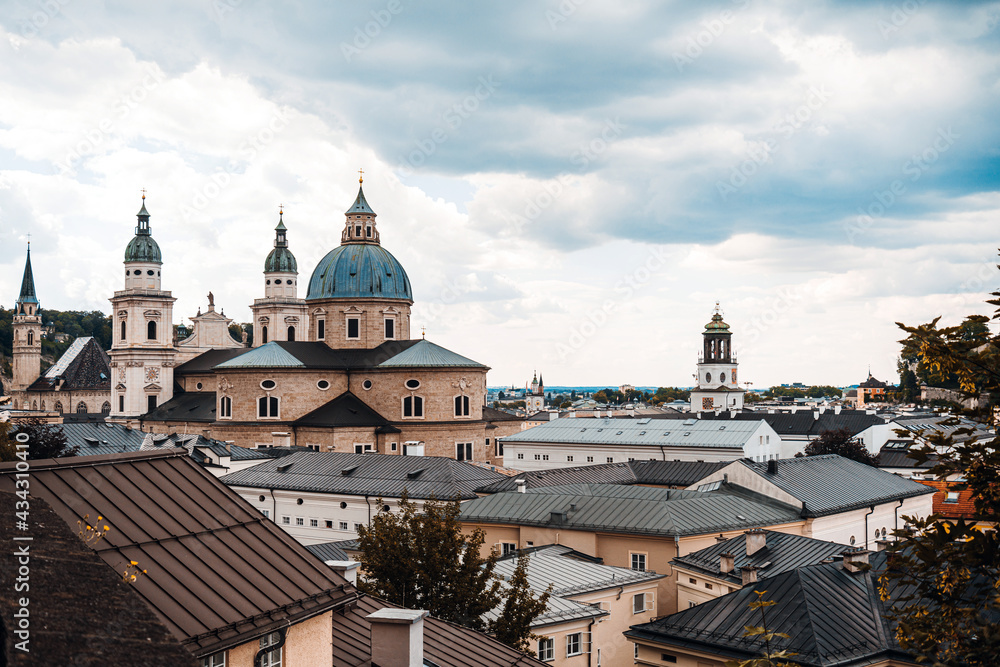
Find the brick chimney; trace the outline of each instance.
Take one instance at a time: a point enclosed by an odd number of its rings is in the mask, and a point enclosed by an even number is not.
[[[862,571],[869,563],[869,551],[862,548],[847,549],[842,553],[844,570],[848,572],[855,573]]]
[[[746,552],[747,556],[751,556],[761,550],[766,546],[766,532],[762,529],[753,529],[745,532],[746,540]]]
[[[753,566],[745,566],[741,568],[741,574],[742,586],[745,586],[758,582],[757,568]]]
[[[720,555],[720,572],[724,574],[732,572],[735,568],[735,555],[728,553],[724,553]]]
[[[390,608],[383,608],[365,617],[371,624],[371,664],[381,667],[423,667],[423,620],[429,613],[428,611]]]

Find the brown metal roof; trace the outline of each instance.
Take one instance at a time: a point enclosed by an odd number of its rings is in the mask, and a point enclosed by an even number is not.
[[[137,578],[132,587],[178,639],[199,657],[248,641],[278,627],[309,618],[349,602],[357,594],[340,575],[323,565],[304,548],[187,456],[183,448],[157,452],[41,460],[31,462],[31,493],[46,500],[58,516],[74,530],[85,516],[109,526],[106,536],[93,547],[102,560],[120,573],[133,560],[147,573]],[[14,464],[1,464],[0,490],[14,490]]]
[[[424,659],[440,667],[525,667],[538,666],[542,663],[479,632],[430,616],[424,619]],[[366,619],[367,615],[384,608],[399,608],[398,606],[376,598],[362,597],[356,602],[333,614],[333,667],[354,667],[371,664],[370,624]]]

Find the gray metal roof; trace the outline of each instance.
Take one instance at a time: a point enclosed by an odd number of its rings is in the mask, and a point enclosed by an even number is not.
[[[756,567],[758,579],[768,578],[801,567],[815,564],[838,555],[852,547],[831,542],[764,529],[765,546],[748,557],[746,551],[747,536],[743,535],[722,542],[718,542],[707,548],[674,558],[672,562],[679,566],[698,571],[719,579],[727,580],[738,586],[742,584],[741,569],[747,566]],[[724,575],[720,569],[720,558],[722,554],[730,554],[734,556],[735,569]]]
[[[556,527],[574,530],[598,530],[634,534],[673,536],[704,534],[736,529],[768,526],[797,521],[799,517],[799,509],[775,502],[768,502],[730,494],[644,487],[600,484],[575,484],[563,486],[531,489],[524,493],[512,492],[499,493],[463,503],[461,518],[466,523],[494,523]]]
[[[529,586],[537,592],[544,591],[550,584],[554,585],[552,595],[564,597],[660,579],[666,576],[649,571],[639,571],[581,560],[565,555],[564,548],[557,545],[549,545],[533,550],[526,554],[528,559],[527,577]],[[494,573],[507,581],[513,576],[518,560],[517,554],[512,554],[498,560]]]
[[[683,422],[625,418],[581,419],[566,418],[548,422],[502,439],[505,444],[527,443],[556,444],[596,444],[665,446],[674,447],[731,448],[740,450],[759,428],[762,420],[751,421],[733,420],[726,422],[690,419]]]
[[[324,561],[332,560],[337,561],[348,561],[352,560],[345,550],[339,547],[336,542],[328,542],[319,544],[305,545],[306,549],[319,558]]]
[[[486,368],[485,365],[467,358],[428,341],[422,339],[407,349],[379,364],[379,368],[406,367],[467,367]]]
[[[465,499],[476,498],[475,489],[503,477],[500,473],[478,466],[442,457],[420,457],[366,453],[316,452],[308,451],[293,454],[223,476],[220,480],[231,486],[237,486],[391,498],[399,498],[405,490],[410,498],[421,499],[435,498],[449,500],[458,497]]]
[[[515,491],[519,480],[524,480],[527,489],[580,483],[609,484],[652,484],[676,487],[686,487],[730,463],[728,462],[669,461],[637,461],[549,469],[522,473],[478,489],[482,493],[495,493],[505,491]]]
[[[777,603],[767,608],[768,629],[790,635],[772,642],[772,648],[787,649],[794,653],[794,662],[808,667],[858,667],[879,663],[891,657],[909,662],[913,659],[901,652],[894,639],[895,633],[886,618],[888,603],[880,600],[878,574],[885,566],[885,551],[871,555],[872,570],[853,574],[845,571],[841,563],[817,564],[782,573],[767,580],[765,599]],[[648,623],[632,626],[625,635],[663,644],[705,651],[721,659],[759,657],[763,648],[763,639],[743,637],[745,626],[760,626],[760,612],[747,606],[762,587],[749,586],[732,593]]]
[[[774,485],[803,502],[803,516],[822,516],[925,494],[933,493],[933,489],[919,483],[853,460],[833,454],[829,455],[784,459],[777,461],[777,473],[768,473],[768,463],[757,463],[743,458],[731,465],[744,465]]]

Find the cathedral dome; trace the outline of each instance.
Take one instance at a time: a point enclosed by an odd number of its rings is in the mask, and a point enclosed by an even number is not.
[[[306,299],[311,300],[333,298],[376,298],[412,300],[411,286],[407,274],[397,259],[379,245],[368,243],[348,243],[337,247],[320,260],[310,279]]]
[[[265,261],[264,268],[264,273],[297,273],[297,263],[294,256],[287,246],[286,229],[280,216],[278,225],[275,229],[276,233],[274,248],[268,255]],[[283,211],[278,215],[283,217]]]
[[[144,203],[145,195],[143,195],[143,205],[137,216],[138,222],[136,229],[136,234],[126,247],[124,261],[127,262],[162,263],[160,248],[151,235],[149,224],[150,215],[146,209]]]

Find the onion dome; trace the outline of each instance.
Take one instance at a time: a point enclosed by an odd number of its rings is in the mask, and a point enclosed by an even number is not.
[[[715,333],[730,333],[730,326],[722,320],[723,318],[719,304],[717,303],[711,322],[705,325],[705,331]]]
[[[144,201],[146,196],[143,194],[143,204],[137,215],[138,224],[135,230],[135,236],[126,247],[124,260],[126,263],[137,262],[162,264],[161,252],[157,243],[152,237],[149,222],[150,215],[146,209]]]
[[[286,228],[283,223],[283,211],[279,211],[279,222],[275,229],[276,233],[274,243],[274,248],[268,255],[265,261],[264,268],[264,273],[297,273],[297,263],[295,257],[289,249],[286,234]]]

